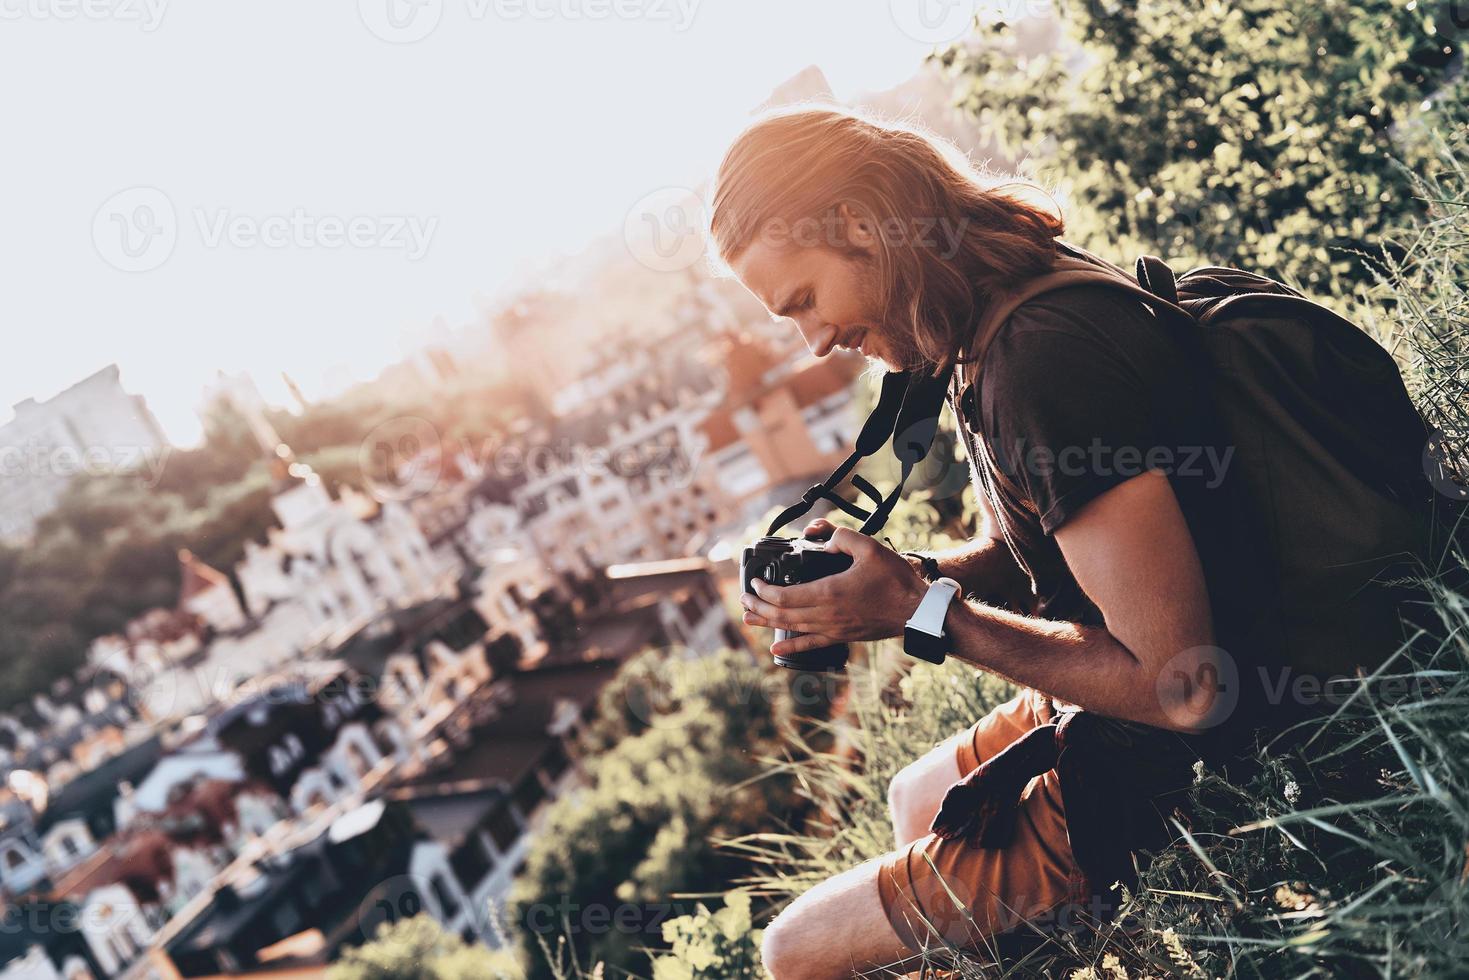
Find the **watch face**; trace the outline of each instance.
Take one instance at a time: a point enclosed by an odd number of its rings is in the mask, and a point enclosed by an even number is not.
[[[951,640],[946,636],[936,636],[909,626],[905,631],[903,647],[906,654],[935,664],[943,663],[949,650]]]

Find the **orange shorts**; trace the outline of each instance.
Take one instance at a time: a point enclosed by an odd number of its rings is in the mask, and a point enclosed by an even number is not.
[[[1059,785],[1054,770],[1032,779],[1022,795],[1015,837],[1005,849],[984,849],[971,842],[942,840],[930,834],[898,849],[880,862],[878,884],[883,907],[899,938],[915,952],[947,945],[976,946],[1025,922],[1046,918],[1067,907],[1079,908],[1087,899],[1086,884],[1070,849]],[[966,774],[1031,729],[1050,720],[1054,714],[1049,698],[1028,690],[991,711],[960,739],[956,757],[961,774]]]

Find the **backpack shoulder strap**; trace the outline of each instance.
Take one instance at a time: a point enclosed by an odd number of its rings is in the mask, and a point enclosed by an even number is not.
[[[1129,293],[1155,309],[1160,316],[1171,314],[1193,320],[1181,306],[1148,290],[1119,268],[1094,257],[1090,260],[1063,255],[1057,259],[1051,272],[1028,280],[993,299],[975,333],[974,343],[961,365],[961,383],[974,380],[973,367],[982,363],[985,354],[1000,330],[1017,308],[1027,301],[1054,290],[1079,285],[1101,285]]]

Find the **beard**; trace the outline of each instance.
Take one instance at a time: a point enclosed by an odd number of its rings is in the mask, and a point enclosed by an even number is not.
[[[880,360],[892,370],[899,371],[916,371],[932,369],[937,366],[918,349],[910,329],[904,327],[885,324],[881,334],[884,351],[884,355]]]

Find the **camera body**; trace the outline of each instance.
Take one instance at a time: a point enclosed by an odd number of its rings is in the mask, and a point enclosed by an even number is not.
[[[743,593],[755,594],[751,582],[758,580],[782,586],[811,582],[846,570],[853,563],[850,555],[826,551],[824,542],[810,539],[765,536],[743,549],[740,574]],[[810,671],[841,671],[845,669],[849,651],[847,644],[835,644],[783,657],[773,657],[777,665],[792,669]],[[776,639],[781,640],[803,634],[777,628]]]

